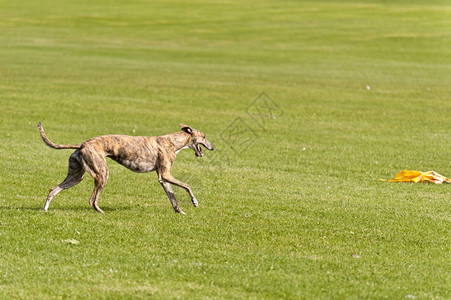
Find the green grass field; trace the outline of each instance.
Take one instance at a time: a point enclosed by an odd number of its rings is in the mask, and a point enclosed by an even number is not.
[[[378,179],[391,178],[401,169],[432,170],[451,177],[451,5],[450,1],[218,1],[72,0],[0,1],[0,299],[50,299],[73,298],[108,299],[451,299],[451,185],[386,183]],[[216,149],[197,160],[191,150],[183,150],[178,156],[172,173],[179,179],[190,183],[201,205],[194,209],[186,192],[177,188],[176,195],[186,216],[175,214],[154,173],[136,174],[109,160],[110,178],[98,202],[105,214],[98,214],[88,205],[94,182],[89,176],[79,185],[56,196],[46,214],[42,209],[49,189],[64,180],[70,150],[54,150],[44,146],[35,124],[41,120],[50,139],[57,143],[76,143],[101,134],[158,135],[179,131],[178,123],[186,123],[205,132]]]

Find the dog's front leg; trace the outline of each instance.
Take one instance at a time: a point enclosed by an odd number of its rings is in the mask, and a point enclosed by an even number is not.
[[[189,185],[180,181],[176,179],[168,172],[161,174],[161,180],[164,182],[176,185],[183,188],[187,191],[191,198],[191,200],[194,206],[197,207],[198,207],[198,202],[191,189]]]
[[[187,191],[191,198],[192,203],[196,207],[198,207],[198,202],[192,191],[190,186],[189,185],[178,180],[171,175],[170,171],[172,167],[173,162],[173,158],[172,160],[168,159],[161,159],[160,162],[157,173],[158,173],[158,179],[160,183],[163,182],[176,185],[183,188]]]
[[[170,183],[164,181],[159,179],[159,181],[166,193],[172,205],[175,212],[178,213],[185,214],[179,207],[177,202],[173,191]]]

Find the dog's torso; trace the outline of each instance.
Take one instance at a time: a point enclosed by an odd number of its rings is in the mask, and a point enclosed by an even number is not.
[[[104,157],[109,157],[132,171],[141,173],[154,171],[157,169],[159,161],[166,158],[173,160],[178,147],[172,143],[168,136],[162,136],[156,137],[116,135],[105,135],[96,137],[89,139],[82,143],[80,151],[92,155],[99,154]]]

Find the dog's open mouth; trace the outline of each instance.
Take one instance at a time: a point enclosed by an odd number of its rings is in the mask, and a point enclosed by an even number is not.
[[[202,148],[201,148],[200,144],[196,144],[198,145],[195,145],[195,149],[196,149],[195,153],[197,157],[201,157],[203,156],[202,152]]]

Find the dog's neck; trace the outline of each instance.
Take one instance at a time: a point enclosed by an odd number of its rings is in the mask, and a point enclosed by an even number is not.
[[[187,133],[183,132],[175,132],[177,133],[170,134],[165,136],[168,140],[174,147],[175,152],[177,153],[181,150],[185,148],[188,148],[188,145],[191,139],[191,135]]]

